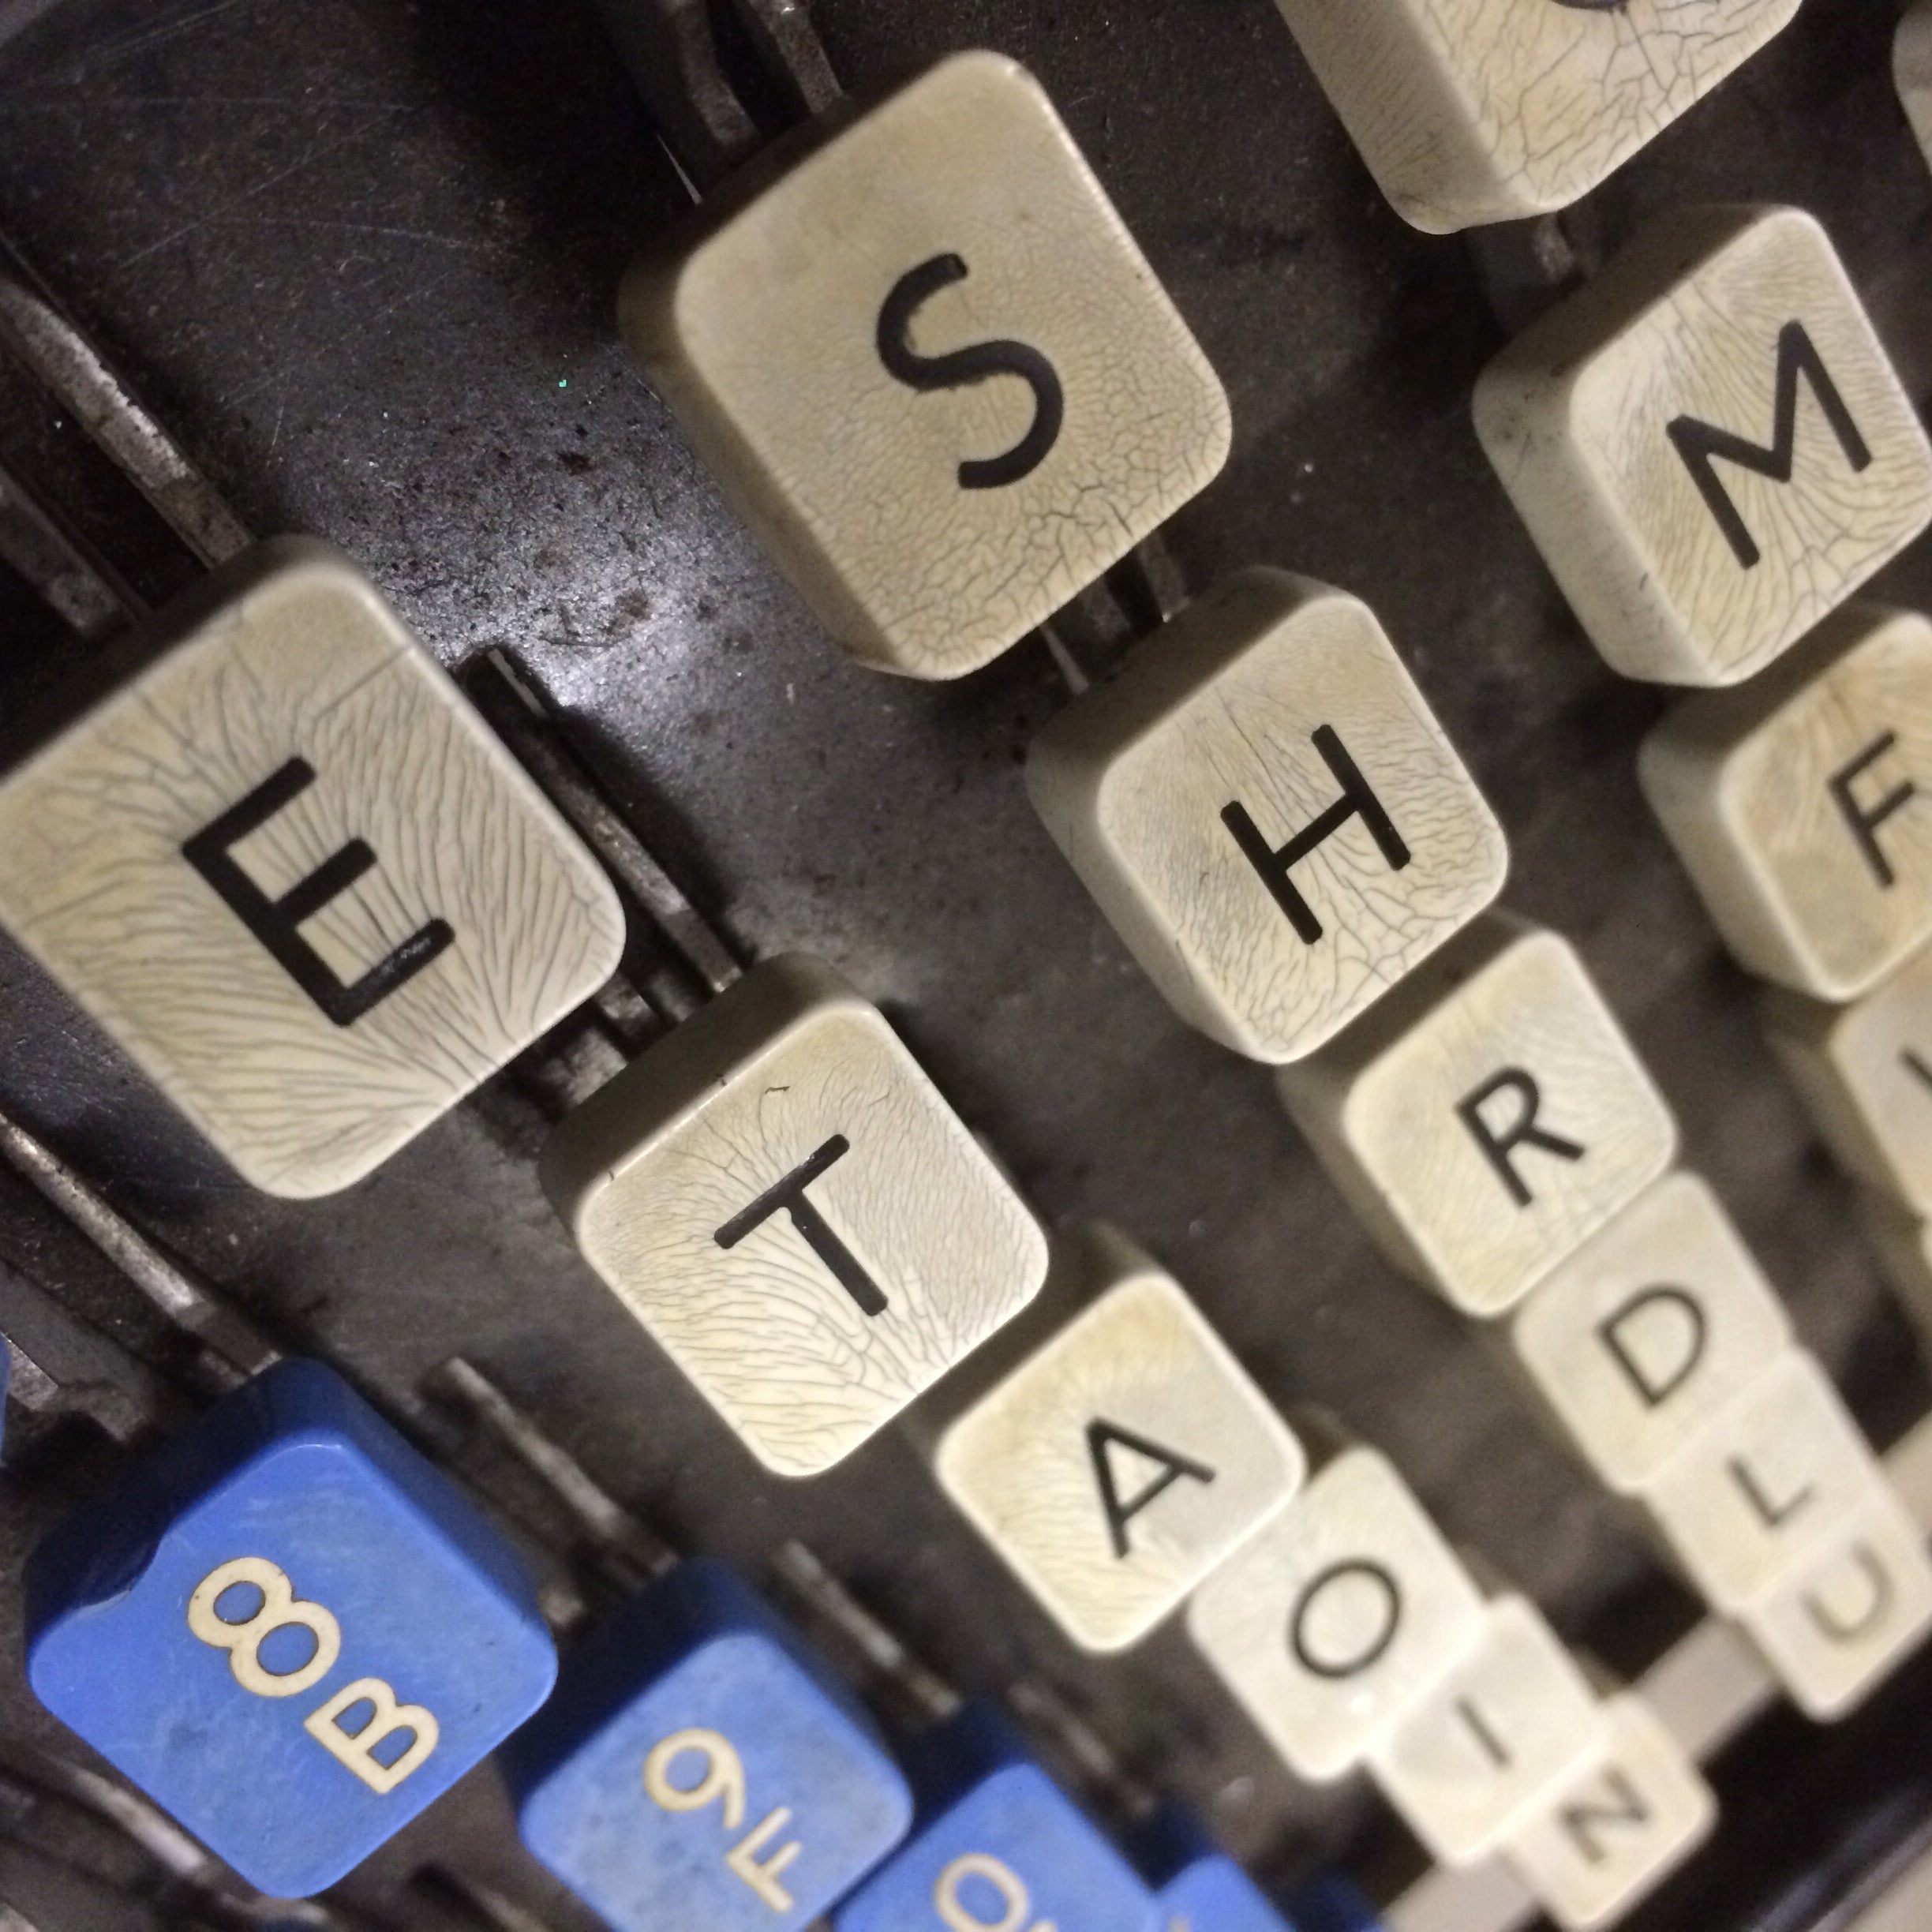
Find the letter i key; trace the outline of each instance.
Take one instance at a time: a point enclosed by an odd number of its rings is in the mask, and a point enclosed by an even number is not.
[[[708,1932],[799,1932],[873,1869],[905,1835],[912,1805],[907,1784],[851,1693],[737,1573],[709,1557],[680,1561],[469,1363],[446,1364],[440,1382],[552,1488],[589,1537],[605,1574],[626,1592],[625,1599],[567,1647],[555,1698],[506,1747],[502,1759],[526,1848],[618,1932],[701,1925]]]
[[[249,1881],[274,1896],[298,1897],[331,1885],[481,1760],[544,1701],[555,1677],[556,1653],[523,1563],[474,1504],[328,1366],[285,1357],[17,1126],[0,1122],[0,1148],[77,1219],[238,1385],[49,1536],[27,1565],[27,1674],[40,1702]]]

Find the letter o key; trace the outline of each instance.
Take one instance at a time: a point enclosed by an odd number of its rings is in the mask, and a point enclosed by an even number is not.
[[[200,1581],[189,1599],[185,1618],[191,1632],[204,1643],[228,1652],[231,1672],[244,1689],[264,1698],[286,1698],[309,1689],[327,1675],[339,1656],[342,1632],[335,1616],[321,1604],[296,1598],[290,1577],[278,1565],[260,1557],[243,1556],[223,1564]],[[315,1651],[299,1668],[288,1673],[271,1673],[260,1661],[260,1647],[275,1631],[289,1626],[305,1628],[314,1637]],[[217,1615],[216,1603],[229,1589],[244,1586],[258,1589],[264,1600],[253,1616],[239,1623],[230,1623]]]
[[[1331,1682],[1358,1676],[1379,1661],[1393,1642],[1401,1623],[1402,1593],[1396,1580],[1383,1566],[1364,1558],[1340,1561],[1324,1570],[1305,1586],[1297,1599],[1290,1621],[1290,1645],[1294,1657],[1310,1674]],[[1350,1578],[1361,1578],[1381,1600],[1379,1627],[1352,1656],[1331,1656],[1319,1650],[1312,1638],[1309,1619],[1319,1598],[1332,1586],[1342,1586]]]

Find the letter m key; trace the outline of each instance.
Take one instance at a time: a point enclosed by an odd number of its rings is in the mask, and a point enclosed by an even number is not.
[[[1786,485],[1792,481],[1795,470],[1800,383],[1807,384],[1853,473],[1862,474],[1874,462],[1873,453],[1803,324],[1794,320],[1781,331],[1777,344],[1773,436],[1767,447],[1686,414],[1669,423],[1667,432],[1743,568],[1754,569],[1763,559],[1761,547],[1714,466],[1719,459]]]

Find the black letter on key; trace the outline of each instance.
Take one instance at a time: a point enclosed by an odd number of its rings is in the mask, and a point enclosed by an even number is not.
[[[1128,1527],[1133,1518],[1149,1507],[1174,1483],[1185,1478],[1206,1485],[1215,1481],[1216,1471],[1118,1425],[1097,1420],[1089,1425],[1086,1435],[1115,1555],[1123,1559],[1132,1552]],[[1151,1478],[1131,1498],[1122,1500],[1116,1482],[1110,1451],[1118,1443],[1163,1466],[1161,1473]]]
[[[977,384],[995,376],[1013,376],[1026,382],[1034,394],[1035,417],[1025,436],[1010,450],[997,458],[962,462],[957,473],[960,487],[969,491],[992,489],[1019,482],[1040,466],[1058,440],[1065,416],[1065,394],[1054,365],[1037,349],[1015,342],[999,339],[934,357],[920,354],[911,343],[911,325],[919,309],[938,292],[965,279],[970,271],[962,257],[949,254],[934,257],[905,274],[889,293],[878,316],[877,351],[887,371],[898,381],[921,393]]]
[[[1773,444],[1766,447],[1688,416],[1677,417],[1667,426],[1668,434],[1743,568],[1754,569],[1762,560],[1762,550],[1713,466],[1720,459],[1784,485],[1791,482],[1794,471],[1799,382],[1807,380],[1853,472],[1861,474],[1872,465],[1874,456],[1803,324],[1794,320],[1782,330],[1778,343]]]
[[[1876,836],[1879,829],[1917,796],[1917,787],[1908,778],[1868,807],[1860,803],[1853,792],[1854,785],[1873,765],[1896,747],[1896,734],[1889,730],[1829,780],[1829,788],[1866,861],[1882,887],[1889,889],[1897,883],[1896,871]]]
[[[1458,1104],[1456,1111],[1519,1208],[1530,1205],[1534,1197],[1531,1189],[1518,1173],[1511,1155],[1519,1148],[1532,1148],[1574,1163],[1584,1159],[1586,1148],[1536,1125],[1541,1101],[1541,1090],[1530,1074],[1520,1069],[1505,1069]],[[1519,1103],[1515,1120],[1500,1134],[1492,1128],[1483,1110],[1498,1094],[1515,1093]]]
[[[1304,943],[1313,945],[1323,938],[1323,925],[1291,878],[1292,870],[1354,818],[1360,817],[1391,871],[1401,871],[1411,863],[1412,854],[1334,728],[1324,724],[1312,734],[1312,742],[1342,788],[1341,798],[1279,850],[1272,848],[1244,807],[1237,802],[1226,806],[1220,816],[1248,860],[1260,876]]]
[[[266,895],[232,858],[231,849],[283,811],[316,781],[316,773],[306,760],[291,758],[242,800],[183,844],[182,853],[274,959],[335,1024],[346,1028],[402,987],[453,943],[456,934],[446,920],[433,918],[354,983],[346,985],[300,932],[299,927],[341,895],[377,863],[375,853],[362,839],[353,839],[278,900]]]
[[[721,1249],[731,1250],[781,1211],[788,1212],[795,1228],[864,1315],[873,1319],[887,1311],[888,1298],[807,1196],[807,1189],[850,1151],[849,1140],[837,1134],[821,1146],[807,1160],[715,1232],[714,1239]]]
[[[1606,1797],[1604,1800],[1579,1799],[1559,1807],[1559,1821],[1587,1865],[1601,1866],[1610,1855],[1598,1836],[1599,1831],[1616,1826],[1639,1831],[1653,1822],[1653,1812],[1628,1774],[1619,1766],[1612,1765],[1602,1773]]]

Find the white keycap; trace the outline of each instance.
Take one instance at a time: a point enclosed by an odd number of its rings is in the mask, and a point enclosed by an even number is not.
[[[1524,6],[1507,0],[1278,0],[1284,16],[1383,190],[1409,222],[1435,233],[1559,210],[1589,192],[1780,32],[1796,12],[1796,0],[1714,0],[1689,18],[1669,0],[1631,0],[1612,9],[1582,4]]]
[[[1776,990],[1763,1002],[1767,1039],[1806,1103],[1815,1126],[1837,1160],[1855,1176],[1920,1215],[1932,1215],[1932,947],[1923,949],[1863,997],[1842,1007]]]
[[[1485,1606],[1475,1584],[1391,1463],[1374,1449],[1348,1446],[1319,1467],[1296,1502],[1196,1592],[1187,1617],[1192,1638],[1277,1751],[1299,1776],[1314,1781],[1333,1780],[1358,1766],[1395,1720],[1473,1648],[1485,1627]]]
[[[1436,1685],[1417,1698],[1371,1750],[1368,1766],[1382,1791],[1438,1861],[1451,1866],[1468,1864],[1490,1852],[1575,1771],[1601,1736],[1601,1710],[1582,1671],[1530,1602],[1511,1595],[1486,1605],[1477,1644]]]
[[[1122,1236],[1110,1228],[1089,1227],[1055,1243],[1053,1290],[1091,1305],[948,1428],[938,1447],[937,1473],[945,1491],[1076,1643],[1091,1651],[1114,1651],[1138,1641],[1292,1499],[1303,1480],[1307,1461],[1295,1438],[1178,1285]]]
[[[862,118],[842,126],[762,193],[724,192],[725,212],[683,249],[641,261],[625,286],[621,318],[632,350],[740,510],[836,639],[874,668],[926,679],[959,677],[1005,650],[1102,573],[1214,477],[1226,459],[1230,416],[1220,384],[1038,84],[1009,59],[978,52],[949,59]]]
[[[1590,1932],[1615,1923],[1683,1864],[1709,1837],[1717,1822],[1717,1802],[1698,1770],[1642,1698],[1626,1693],[1604,1703],[1599,1739],[1584,1764],[1537,1811],[1508,1835],[1502,1852],[1558,1925],[1571,1932]]]
[[[784,1476],[811,1476],[838,1462],[1018,1312],[1035,1294],[1046,1275],[1046,1240],[1032,1216],[877,1010],[817,961],[791,957],[764,963],[657,1043],[563,1123],[543,1154],[543,1184],[589,1261],[767,1467]]]
[[[1515,1354],[1544,1404],[1602,1481],[1622,1493],[1640,1492],[1729,1401],[1779,1359],[1792,1340],[1785,1309],[1709,1187],[1699,1178],[1679,1172],[1653,1186],[1556,1270],[1518,1310],[1510,1327]]]
[[[1929,162],[1932,164],[1932,0],[1919,0],[1902,20],[1896,46],[1895,73],[1899,90],[1908,117]]]
[[[1147,642],[1118,678],[1087,693],[1040,734],[1028,754],[1028,788],[1043,820],[1136,957],[1183,1018],[1237,1052],[1273,1064],[1310,1054],[1491,904],[1503,886],[1507,852],[1501,829],[1369,609],[1353,597],[1279,571],[1256,570],[1221,584]]]
[[[597,990],[617,967],[624,938],[622,910],[598,865],[348,559],[321,544],[279,540],[250,551],[159,618],[140,670],[11,768],[0,784],[0,919],[251,1183],[284,1197],[326,1195],[361,1178]]]
[[[1725,686],[1751,676],[1787,650],[1932,522],[1932,447],[1825,234],[1811,217],[1795,210],[1724,208],[1679,211],[1643,235],[1588,286],[1534,324],[1483,374],[1475,394],[1476,427],[1502,481],[1585,628],[1611,665],[1627,676],[1680,685]]]
[[[1473,1315],[1502,1314],[1671,1166],[1677,1136],[1669,1111],[1574,952],[1557,935],[1494,913],[1323,1053],[1280,1076],[1282,1098],[1314,1150],[1391,1260]]]
[[[1923,1642],[1932,1625],[1932,1571],[1923,1537],[1888,1488],[1880,1481],[1868,1501],[1834,1522],[1829,1537],[1785,1583],[1743,1614],[1743,1625],[1799,1707],[1819,1721],[1831,1721],[1849,1713]]]
[[[1760,1601],[1788,1580],[1851,1511],[1864,1503],[1878,1478],[1875,1459],[1822,1368],[1806,1352],[1789,1350],[1724,1407],[1695,1440],[1649,1482],[1642,1501],[1686,1574],[1715,1608],[1734,1614]]]
[[[1863,994],[1932,938],[1932,623],[1920,616],[1858,606],[1828,619],[1812,638],[1750,686],[1683,701],[1644,741],[1638,766],[1642,789],[1733,954],[1750,972],[1797,991],[1838,1002]]]

